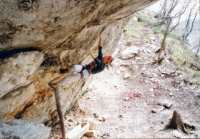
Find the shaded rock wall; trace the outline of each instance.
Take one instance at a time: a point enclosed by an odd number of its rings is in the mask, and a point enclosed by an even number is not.
[[[0,123],[0,138],[3,139],[40,139],[48,139],[48,138],[50,134],[50,128],[48,128],[41,124],[32,123],[21,120],[15,120],[9,123]]]
[[[70,71],[71,66],[80,62],[89,57],[89,50],[96,53],[97,44],[96,41],[100,34],[102,39],[101,43],[107,52],[111,51],[116,45],[121,34],[122,28],[127,21],[121,18],[126,17],[136,11],[152,2],[152,0],[68,0],[0,0],[0,48],[5,48],[34,47],[41,48],[43,52],[36,52],[21,54],[12,58],[1,61],[0,72],[0,121],[16,119],[23,119],[40,122],[45,122],[56,117],[55,106],[54,93],[48,84],[52,79],[60,75],[57,70],[61,67],[69,69],[69,72],[65,76],[65,80],[58,84],[58,91],[61,97],[61,103],[63,112],[68,111],[81,93],[81,89],[85,81],[78,76],[72,75]],[[39,65],[43,62],[42,66]]]

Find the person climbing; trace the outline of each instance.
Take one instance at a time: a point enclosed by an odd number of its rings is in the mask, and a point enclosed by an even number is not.
[[[94,60],[88,64],[84,65],[74,65],[75,73],[80,73],[81,75],[81,77],[86,77],[87,75],[94,74],[98,73],[104,70],[104,68],[109,66],[109,64],[110,66],[113,60],[112,56],[108,55],[107,56],[103,56],[102,50],[102,46],[99,46],[98,49],[98,56],[95,58],[92,56]]]

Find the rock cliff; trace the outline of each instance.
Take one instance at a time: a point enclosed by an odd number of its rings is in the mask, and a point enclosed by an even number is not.
[[[71,66],[74,64],[80,63],[89,57],[90,50],[95,54],[97,46],[97,38],[101,36],[101,44],[106,52],[111,52],[117,43],[122,31],[122,27],[127,21],[127,17],[136,11],[151,3],[156,0],[14,0],[0,0],[0,51],[10,48],[32,47],[39,48],[41,51],[30,52],[22,53],[0,61],[0,122],[9,121],[16,119],[21,119],[35,122],[44,123],[48,125],[57,117],[53,89],[47,84],[53,79],[58,76],[60,76],[59,69],[66,69],[68,72],[64,74],[65,78],[63,81],[58,84],[58,91],[61,97],[61,104],[63,112],[68,111],[81,93],[81,89],[84,84],[84,80],[70,72]]]

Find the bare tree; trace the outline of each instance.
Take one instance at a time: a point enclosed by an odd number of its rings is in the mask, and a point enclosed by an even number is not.
[[[199,56],[200,48],[200,35],[199,38],[198,43],[197,48],[198,46],[195,56],[198,57]],[[200,0],[198,1],[199,3],[199,8],[198,6],[199,15],[200,17]],[[200,23],[199,22],[199,24],[200,24]]]
[[[177,6],[178,4],[178,0],[164,0],[164,1],[161,7],[161,10],[157,16],[158,17],[160,21],[158,25],[161,25],[166,24],[166,23],[169,17],[170,18],[176,18],[172,16],[172,14]]]
[[[166,27],[163,34],[163,37],[160,48],[155,52],[158,54],[158,57],[155,62],[156,63],[160,64],[164,58],[163,55],[165,51],[166,47],[166,42],[168,34],[175,30],[180,23],[181,18],[183,14],[184,14],[186,10],[189,5],[189,1],[184,5],[182,7],[180,11],[179,9],[176,13],[175,10],[178,5],[178,0],[171,0],[167,2],[166,0],[165,0],[162,7],[163,7],[160,17],[161,20],[160,25],[165,24]],[[164,7],[165,6],[167,7]]]
[[[188,0],[186,4],[182,6],[181,10],[173,15],[169,17],[173,20],[174,21],[173,25],[170,30],[170,32],[171,32],[177,28],[180,24],[181,19],[182,17],[185,13],[189,5],[190,1],[191,0]],[[172,19],[177,19],[175,20]]]
[[[161,7],[162,7],[159,15],[156,16],[161,20],[159,25],[165,24],[169,18],[171,18],[173,23],[177,18],[179,23],[181,21],[179,20],[186,11],[186,10],[188,7],[190,3],[190,0],[187,0],[178,11],[176,13],[176,9],[179,5],[179,0],[164,0],[164,1]]]
[[[164,58],[163,56],[165,52],[166,46],[166,41],[168,34],[170,30],[170,26],[172,22],[171,18],[170,17],[167,21],[166,29],[165,30],[163,35],[163,39],[162,39],[160,48],[155,52],[159,55],[158,56],[155,62],[152,63],[154,64],[161,64]]]
[[[155,15],[159,18],[163,17],[164,14],[165,16],[167,9],[167,2],[169,1],[165,0],[163,1],[165,2],[161,3],[161,8],[159,13],[157,14],[159,15]]]
[[[190,10],[190,12],[187,19],[185,27],[185,30],[183,34],[183,40],[186,41],[187,41],[187,40],[189,36],[193,30],[195,21],[196,21],[196,18],[198,14],[198,10],[196,10],[195,14],[193,18],[194,19],[190,19],[192,18],[192,12],[194,8],[194,5]]]
[[[167,36],[172,32],[176,30],[181,24],[179,23],[183,23],[182,20],[183,22],[186,16],[187,21],[186,19],[185,22],[185,26],[182,33],[184,33],[182,35],[180,34],[178,35],[182,36],[182,40],[186,43],[188,44],[189,43],[188,39],[193,31],[196,24],[196,20],[200,10],[200,5],[197,9],[196,6],[199,4],[194,3],[194,5],[192,5],[190,4],[194,1],[190,0],[185,1],[175,0],[163,0],[159,14],[155,16],[160,20],[159,23],[156,25],[161,25],[159,26],[165,25],[165,28],[163,32],[163,38],[161,44],[160,49],[155,52],[158,54],[158,58],[156,61],[157,63],[161,63],[164,58],[163,56],[163,52],[165,52],[166,45],[165,42],[167,40]],[[197,49],[196,53],[199,53],[200,49],[200,45]],[[197,1],[195,1],[200,3],[200,0]],[[187,16],[186,13],[189,12],[189,13]],[[180,3],[183,2],[185,3]]]

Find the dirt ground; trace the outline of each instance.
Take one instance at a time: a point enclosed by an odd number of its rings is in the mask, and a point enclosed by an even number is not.
[[[144,21],[138,22],[137,13],[135,17],[134,15],[124,29],[124,32],[114,53],[113,52],[114,60],[111,67],[98,74],[90,76],[88,81],[85,86],[84,94],[77,103],[75,107],[65,116],[65,123],[67,131],[69,131],[79,124],[84,123],[90,123],[93,129],[96,133],[96,137],[92,138],[172,138],[200,138],[200,86],[189,81],[188,75],[185,71],[180,69],[175,63],[169,51],[166,52],[165,58],[161,65],[156,64],[152,64],[156,56],[155,51],[159,49],[161,38],[162,36],[154,31],[151,24]],[[188,134],[186,134],[179,130],[164,130],[173,113],[175,109],[181,116],[183,121],[191,125],[195,126],[195,129]]]

